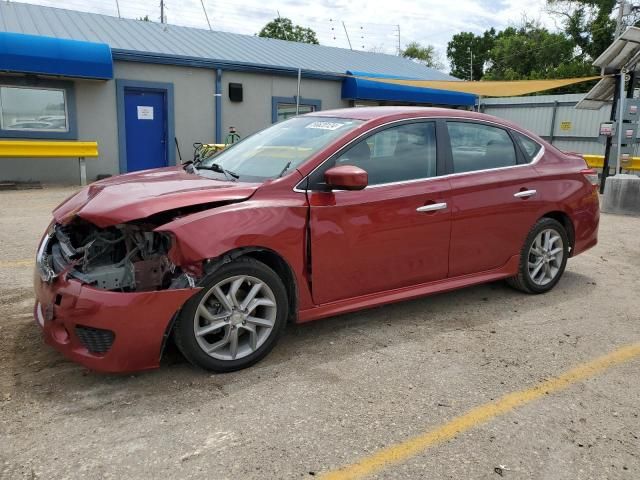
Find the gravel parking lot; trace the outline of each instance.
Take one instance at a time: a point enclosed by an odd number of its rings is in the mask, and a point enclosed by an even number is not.
[[[50,219],[50,210],[75,190],[68,187],[29,191],[0,192],[0,478],[175,478],[248,479],[317,477],[358,461],[370,467],[370,478],[534,479],[640,479],[640,356],[633,356],[502,413],[490,408],[486,418],[440,442],[411,443],[411,439],[440,428],[447,429],[456,418],[513,392],[520,392],[618,349],[640,342],[640,218],[602,215],[599,246],[570,261],[565,275],[555,290],[545,296],[527,296],[496,283],[329,319],[302,326],[291,325],[275,350],[253,369],[216,376],[193,368],[174,351],[169,353],[161,369],[137,375],[111,376],[92,373],[70,362],[43,343],[32,317],[32,259],[38,241]],[[378,450],[396,445],[400,461],[382,468],[370,459]]]

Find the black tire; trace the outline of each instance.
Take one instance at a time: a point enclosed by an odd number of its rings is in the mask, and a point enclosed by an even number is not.
[[[173,333],[176,345],[187,360],[194,365],[215,372],[230,372],[249,367],[263,358],[272,350],[282,333],[287,322],[289,305],[286,289],[281,278],[269,267],[261,262],[249,257],[241,257],[222,266],[202,279],[198,286],[202,287],[202,291],[190,299],[183,307],[177,318]],[[194,319],[201,300],[221,281],[239,275],[244,275],[254,277],[265,283],[271,290],[275,298],[276,308],[276,314],[274,324],[271,331],[266,339],[254,352],[241,358],[225,360],[214,358],[205,352],[198,342],[194,329]]]
[[[521,251],[520,256],[519,270],[517,275],[506,279],[507,284],[516,289],[531,294],[540,294],[548,292],[555,286],[562,276],[564,272],[569,254],[569,241],[567,233],[563,225],[559,222],[551,218],[544,217],[538,220],[528,234]],[[561,237],[563,244],[563,257],[554,278],[548,283],[544,285],[540,285],[532,280],[529,270],[529,257],[531,247],[537,236],[545,230],[554,230]]]

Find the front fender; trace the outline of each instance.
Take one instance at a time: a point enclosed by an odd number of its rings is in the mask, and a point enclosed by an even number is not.
[[[289,265],[294,273],[300,297],[298,301],[301,308],[305,308],[311,300],[305,277],[305,229],[307,217],[306,197],[297,194],[289,199],[279,200],[253,200],[232,204],[193,214],[180,218],[159,227],[155,230],[172,234],[174,241],[169,255],[172,262],[178,265],[188,265],[220,257],[234,250],[247,247],[268,249],[280,255]]]

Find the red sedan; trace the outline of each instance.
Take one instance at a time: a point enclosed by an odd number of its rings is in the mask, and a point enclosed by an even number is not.
[[[482,114],[435,108],[377,107],[317,112],[273,125],[217,155],[196,163],[128,174],[93,183],[55,209],[53,221],[37,251],[35,316],[48,343],[71,359],[97,371],[120,372],[157,368],[167,339],[172,337],[186,358],[195,365],[222,373],[246,367],[263,358],[274,346],[288,320],[302,322],[499,279],[526,293],[539,294],[551,290],[561,278],[568,258],[596,245],[599,216],[596,175],[580,157],[564,154],[539,137],[505,121]]]

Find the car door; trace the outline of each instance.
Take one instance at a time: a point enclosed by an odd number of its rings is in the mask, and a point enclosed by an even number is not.
[[[310,244],[312,291],[314,302],[321,304],[446,278],[448,271],[448,255],[450,228],[449,180],[437,177],[438,171],[444,171],[444,160],[440,157],[436,144],[436,123],[432,121],[415,121],[382,128],[356,141],[331,158],[310,177],[308,194],[310,206]],[[367,171],[370,185],[361,191],[327,191],[323,182],[325,170],[335,165],[355,165]]]
[[[528,233],[537,219],[541,201],[537,192],[540,179],[534,167],[529,163],[534,157],[527,155],[513,140],[513,134],[498,125],[474,121],[451,120],[447,122],[450,151],[449,166],[451,187],[452,223],[449,268],[449,276],[453,277],[485,271],[501,267],[514,255],[518,255]]]

